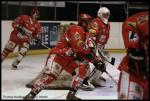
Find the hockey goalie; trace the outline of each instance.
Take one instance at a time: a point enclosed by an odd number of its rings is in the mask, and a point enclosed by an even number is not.
[[[107,64],[105,60],[107,59],[108,60],[110,56],[108,52],[104,48],[109,38],[110,26],[109,21],[108,23],[109,16],[110,18],[110,13],[109,9],[105,7],[101,7],[98,11],[97,14],[97,18],[95,18],[90,22],[88,27],[88,31],[90,34],[89,38],[94,41],[95,44],[96,42],[95,48],[95,52],[96,56],[101,57],[101,59],[104,61],[100,63],[91,64],[90,62],[91,66],[90,67],[91,71],[89,75],[85,78],[83,84],[81,88],[85,90],[92,90],[97,86],[102,87],[100,86],[105,86],[106,84],[106,80],[102,75],[104,71],[105,73]],[[92,46],[92,43],[88,43],[91,44]]]

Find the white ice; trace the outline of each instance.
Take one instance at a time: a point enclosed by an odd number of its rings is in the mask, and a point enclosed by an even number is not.
[[[4,99],[22,99],[25,95],[29,93],[31,89],[26,87],[26,84],[31,80],[37,76],[39,72],[43,69],[47,55],[29,55],[31,56],[26,56],[23,60],[19,65],[17,70],[11,70],[11,65],[15,58],[10,58],[5,60],[2,64],[2,85],[1,98]],[[79,90],[76,95],[82,99],[117,99],[117,87],[115,83],[104,73],[103,76],[107,79],[106,83],[106,87],[98,87],[92,91],[87,91]],[[40,92],[35,99],[60,99],[65,100],[65,98],[68,92],[68,90],[44,90]],[[113,53],[110,55],[116,58],[115,66],[112,66],[110,63],[107,67],[107,71],[114,77],[116,81],[118,81],[119,75],[118,66],[120,62],[125,54],[115,53],[115,54]]]

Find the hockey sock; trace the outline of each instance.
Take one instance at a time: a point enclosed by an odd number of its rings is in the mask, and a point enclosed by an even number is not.
[[[75,95],[77,91],[76,89],[72,88],[69,90],[68,96],[67,94],[67,99],[69,99],[73,97],[75,97]]]
[[[75,94],[77,91],[77,89],[71,88],[69,92],[72,94]]]
[[[31,91],[30,93],[30,95],[31,93],[34,98],[38,93],[49,85],[52,81],[56,80],[56,77],[53,75],[52,74],[48,75],[46,73],[46,77],[45,74],[42,79],[37,80],[34,85],[34,86]]]
[[[66,98],[68,100],[81,100],[81,99],[75,96],[76,92],[77,92],[77,90],[73,88],[71,88]]]
[[[4,48],[3,53],[1,55],[1,61],[2,61],[7,57],[10,52],[11,52],[13,51],[6,48]]]

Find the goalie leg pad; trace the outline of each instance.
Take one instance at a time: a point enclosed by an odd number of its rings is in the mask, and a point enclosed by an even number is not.
[[[90,80],[91,84],[93,84],[95,86],[101,86],[99,87],[104,86],[106,85],[106,80],[102,75],[103,72],[102,72],[98,70],[96,70],[95,74],[93,76]]]
[[[85,80],[87,79],[84,79],[82,85],[80,87],[81,89],[87,91],[91,91],[95,89],[95,87],[88,81]]]

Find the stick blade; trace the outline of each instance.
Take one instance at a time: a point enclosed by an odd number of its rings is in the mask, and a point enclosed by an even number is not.
[[[115,58],[113,56],[111,59],[111,64],[114,65],[115,63]]]

